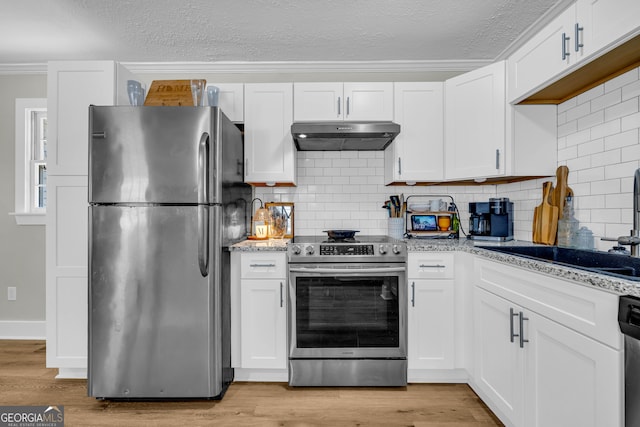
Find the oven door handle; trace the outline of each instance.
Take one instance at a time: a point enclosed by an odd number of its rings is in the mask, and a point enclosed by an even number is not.
[[[404,272],[406,271],[405,267],[397,267],[365,268],[316,268],[294,267],[289,267],[289,272],[298,273],[335,273],[339,274],[344,273],[364,273],[368,274],[375,273],[381,273]]]

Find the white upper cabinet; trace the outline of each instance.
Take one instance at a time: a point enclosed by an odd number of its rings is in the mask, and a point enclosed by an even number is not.
[[[229,119],[234,122],[244,122],[244,83],[208,83],[206,87],[214,86],[219,88],[219,100],[218,105]]]
[[[512,55],[508,58],[509,92],[508,98],[510,102],[518,102],[527,96],[564,76],[581,64],[603,53],[608,49],[624,41],[640,29],[640,23],[637,18],[640,14],[640,3],[636,0],[578,0],[535,35]]]
[[[444,177],[443,157],[444,135],[444,84],[439,82],[394,83],[394,121],[401,126],[401,131],[392,143],[385,151],[385,184],[400,182],[441,181]]]
[[[579,44],[584,44],[585,54],[597,53],[603,49],[618,44],[640,30],[640,2],[636,0],[577,0],[576,22],[579,38]]]
[[[88,175],[88,105],[129,105],[125,81],[134,77],[126,69],[113,61],[55,61],[48,64],[47,90],[48,104],[48,144],[47,167],[49,175]]]
[[[291,134],[291,127],[293,120],[293,89],[291,83],[245,84],[245,182],[256,185],[295,185],[296,159],[296,151]]]
[[[354,121],[358,120],[381,121],[393,120],[393,83],[385,82],[350,83],[294,83],[294,120],[299,121],[332,121],[339,120]]]
[[[557,164],[557,109],[555,105],[509,105],[506,100],[505,85],[505,61],[501,61],[445,81],[445,180],[458,180],[513,177],[529,177],[554,175]]]
[[[503,158],[505,150],[505,63],[501,61],[447,80],[445,84],[445,176],[447,180],[476,178],[494,176],[503,174],[505,170]]]

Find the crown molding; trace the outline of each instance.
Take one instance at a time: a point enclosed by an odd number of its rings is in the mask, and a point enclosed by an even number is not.
[[[32,75],[42,74],[47,75],[47,63],[20,63],[18,64],[0,64],[0,75],[17,75],[34,74]]]
[[[355,72],[359,73],[428,72],[464,72],[473,70],[493,62],[492,60],[470,60],[432,61],[428,60],[416,61],[406,60],[408,61],[340,61],[266,62],[120,62],[133,73],[227,73],[250,74],[279,73],[340,73]],[[47,74],[47,63],[22,63],[20,64],[0,64],[0,75]]]
[[[451,71],[458,72],[470,71],[493,62],[492,60],[474,60],[472,61],[335,61],[271,62],[137,62],[121,62],[126,68],[133,72],[144,73],[232,73],[247,74],[270,73],[304,73],[327,72],[344,73],[349,72],[368,73],[391,72],[447,72]]]

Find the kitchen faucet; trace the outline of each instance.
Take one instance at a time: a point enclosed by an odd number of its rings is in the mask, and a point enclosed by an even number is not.
[[[625,245],[631,245],[631,256],[638,256],[638,246],[640,243],[640,169],[636,169],[634,176],[633,210],[633,228],[628,237],[624,236],[619,237],[619,243]]]
[[[636,169],[634,176],[633,203],[633,228],[630,232],[630,236],[621,236],[616,239],[602,238],[602,240],[610,240],[617,241],[619,245],[627,245],[631,247],[631,256],[638,257],[638,245],[640,245],[640,169]]]

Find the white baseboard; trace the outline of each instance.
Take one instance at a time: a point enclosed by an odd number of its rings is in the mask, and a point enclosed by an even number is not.
[[[42,340],[46,339],[46,322],[44,321],[0,321],[0,339],[29,340]]]

